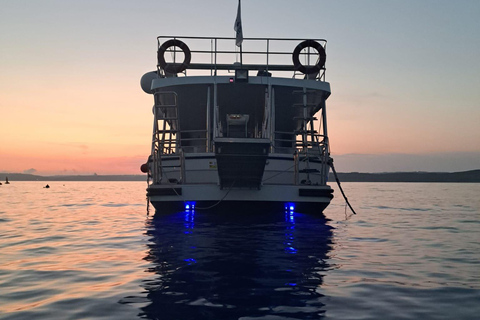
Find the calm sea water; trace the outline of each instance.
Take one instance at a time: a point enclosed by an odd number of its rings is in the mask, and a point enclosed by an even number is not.
[[[359,215],[350,216],[338,191],[331,205],[325,212],[327,219],[296,213],[266,212],[260,216],[251,214],[243,208],[234,213],[213,214],[205,211],[183,212],[153,218],[146,215],[145,182],[50,182],[51,189],[43,189],[43,182],[14,182],[0,186],[0,319],[266,319],[480,319],[480,184],[459,184],[343,183],[344,189]]]

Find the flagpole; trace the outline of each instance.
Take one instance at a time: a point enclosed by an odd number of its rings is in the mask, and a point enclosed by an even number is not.
[[[241,18],[241,0],[238,0],[238,5],[237,14],[234,26],[234,30],[236,31],[236,39],[235,43],[240,49],[240,65],[243,66],[243,54],[242,50],[243,34]]]
[[[243,66],[243,62],[242,59],[243,61],[242,56],[242,44],[240,44],[240,64],[242,68]]]

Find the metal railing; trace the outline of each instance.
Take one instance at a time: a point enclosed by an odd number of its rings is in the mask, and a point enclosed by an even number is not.
[[[218,37],[194,37],[172,36],[159,36],[157,39],[159,51],[168,40],[178,40],[185,43],[191,56],[191,61],[182,73],[186,75],[187,70],[192,73],[205,75],[205,70],[212,75],[223,75],[240,68],[262,72],[266,74],[274,72],[275,76],[294,77],[300,76],[325,82],[325,65],[321,66],[319,73],[306,75],[298,71],[292,60],[292,56],[295,49],[305,39],[293,38],[244,38],[241,49],[235,45],[236,38]],[[170,59],[170,64],[180,65],[187,53],[179,47],[173,45],[165,49],[164,56]],[[307,46],[300,54],[300,60],[303,65],[315,65],[318,61],[319,52]],[[308,39],[319,43],[325,52],[327,43],[325,39]],[[165,70],[158,64],[157,69],[160,74],[165,75]]]

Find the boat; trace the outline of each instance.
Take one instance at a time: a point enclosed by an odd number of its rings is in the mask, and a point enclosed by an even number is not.
[[[147,197],[158,213],[185,210],[240,208],[245,211],[268,208],[309,213],[322,213],[333,197],[333,189],[327,184],[331,162],[327,126],[326,100],[331,94],[330,85],[325,79],[326,39],[260,38],[242,38],[242,45],[238,49],[238,38],[211,37],[158,36],[157,69],[142,75],[141,84],[143,91],[153,96],[153,126],[150,156],[141,167],[142,172],[147,173]]]

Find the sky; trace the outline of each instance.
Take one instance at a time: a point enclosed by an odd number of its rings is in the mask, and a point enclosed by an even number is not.
[[[363,0],[295,0],[242,0],[242,22],[244,37],[327,38],[326,80],[331,84],[332,94],[327,102],[328,127],[332,154],[338,172],[427,171],[457,171],[480,169],[480,11],[480,0]],[[0,172],[20,172],[41,174],[138,174],[150,151],[153,97],[141,91],[139,82],[143,74],[156,68],[156,37],[160,35],[234,37],[234,24],[238,2],[234,0],[127,1],[123,0],[0,0]]]

